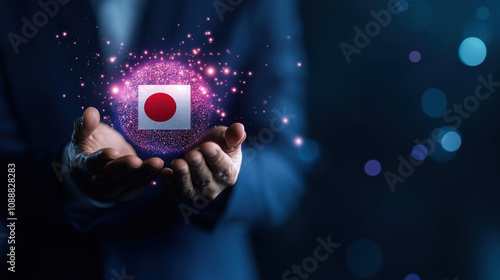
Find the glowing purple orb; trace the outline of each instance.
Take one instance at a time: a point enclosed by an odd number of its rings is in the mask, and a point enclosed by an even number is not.
[[[367,161],[364,167],[365,173],[369,176],[377,176],[381,171],[382,167],[379,161],[373,159],[368,161]]]
[[[420,52],[416,51],[412,51],[409,55],[409,57],[410,61],[414,63],[418,63],[421,59],[421,55]]]
[[[119,125],[127,138],[135,145],[152,154],[165,154],[185,151],[199,141],[208,129],[212,120],[214,106],[212,103],[212,94],[208,85],[200,74],[178,62],[160,62],[149,64],[132,72],[124,84],[122,89],[116,96]],[[138,85],[191,85],[191,130],[138,130]]]

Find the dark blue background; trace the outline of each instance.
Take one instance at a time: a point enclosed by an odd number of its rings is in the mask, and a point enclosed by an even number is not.
[[[431,87],[441,88],[448,100],[448,107],[473,94],[478,82],[476,76],[493,74],[493,80],[500,80],[498,41],[500,5],[494,1],[425,1],[415,0],[409,3],[408,11],[393,16],[389,25],[383,29],[360,54],[353,54],[351,64],[347,63],[339,47],[342,41],[353,44],[354,26],[364,29],[366,23],[373,19],[369,11],[385,9],[388,1],[301,1],[305,27],[305,41],[309,61],[306,66],[310,72],[308,92],[309,132],[321,147],[320,156],[309,176],[308,194],[298,214],[278,233],[264,233],[255,238],[256,248],[260,255],[263,276],[267,279],[278,279],[284,271],[311,255],[317,244],[316,237],[331,234],[333,241],[343,244],[324,262],[320,262],[317,271],[311,274],[310,279],[360,279],[349,270],[346,258],[350,245],[361,238],[367,238],[378,244],[382,253],[382,264],[377,273],[367,279],[403,279],[412,272],[424,279],[500,279],[500,187],[499,181],[500,161],[499,90],[495,93],[464,121],[459,130],[462,136],[462,146],[451,160],[442,163],[429,158],[403,183],[398,183],[393,194],[382,174],[386,171],[397,172],[399,154],[408,158],[415,140],[428,138],[432,130],[446,125],[441,118],[433,119],[425,114],[420,103],[422,92]],[[459,59],[458,46],[468,36],[477,36],[485,41],[488,51],[486,60],[477,67],[466,66]],[[412,32],[403,27],[427,21],[421,2],[428,2],[432,8],[431,24],[422,32]],[[378,159],[382,165],[382,173],[375,177],[368,177],[362,168],[369,159]],[[491,16],[485,21],[476,18],[476,8],[486,5]],[[359,258],[358,263],[367,265],[378,260],[368,251]],[[412,64],[407,55],[416,49],[423,55],[420,62]],[[487,26],[489,33],[486,37],[482,28],[466,28],[470,25]]]

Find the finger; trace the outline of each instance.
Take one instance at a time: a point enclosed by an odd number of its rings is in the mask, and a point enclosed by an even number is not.
[[[85,111],[82,117],[76,120],[74,124],[74,129],[72,137],[73,141],[76,142],[91,136],[92,134],[98,126],[100,122],[100,115],[97,109],[93,107],[88,107]]]
[[[234,185],[236,181],[236,171],[233,163],[229,156],[223,151],[220,146],[212,142],[204,142],[200,147],[200,151],[203,153],[205,161],[210,169],[215,180],[228,186]]]
[[[175,190],[174,181],[174,173],[172,169],[168,168],[163,168],[160,172],[160,176],[162,181],[162,185],[168,195],[175,198],[180,198],[177,194]]]
[[[246,137],[244,126],[240,123],[235,123],[229,127],[223,126],[218,126],[213,128],[209,130],[201,142],[206,142],[211,141],[217,144],[227,153],[239,150]]]
[[[199,191],[205,196],[209,198],[213,198],[219,191],[213,183],[213,178],[212,173],[205,161],[203,155],[200,151],[196,150],[192,150],[186,154],[186,161],[188,161],[191,178],[192,183],[194,188]]]
[[[225,126],[217,126],[212,128],[206,133],[202,139],[199,144],[210,141],[215,143],[222,147],[224,146],[225,148],[226,144],[224,137],[225,132],[228,128]]]
[[[103,169],[103,171],[96,175],[95,180],[96,186],[103,185],[108,185],[119,181],[131,172],[140,168],[142,164],[142,160],[136,156],[127,155],[107,163]],[[119,191],[121,190],[117,190],[116,195]]]
[[[137,185],[144,186],[151,182],[153,180],[158,176],[164,165],[164,161],[159,158],[155,157],[156,158],[151,158],[143,162],[142,166],[132,175],[135,175],[137,179],[135,180],[136,184]]]
[[[194,188],[191,179],[188,163],[183,159],[178,159],[173,162],[172,167],[174,174],[174,184],[176,193],[182,198],[187,199],[193,198],[195,194]]]
[[[122,179],[123,182],[122,185],[127,187],[119,193],[115,198],[116,200],[121,201],[129,201],[141,194],[146,186],[159,175],[164,163],[160,158],[151,158],[145,161],[144,161],[142,165],[138,170],[129,172],[127,176]]]
[[[236,123],[234,124],[233,124],[225,130],[224,135],[225,142],[228,149],[235,150],[233,149],[238,149],[240,146],[244,141],[246,137],[245,129],[242,123]]]
[[[91,174],[102,170],[107,163],[118,158],[119,156],[119,152],[112,148],[106,148],[91,154],[78,153],[75,160],[79,169],[85,174]]]
[[[138,157],[132,156],[124,156],[107,163],[101,172],[91,177],[91,183],[86,189],[89,194],[98,199],[103,201],[112,200],[121,192],[129,186],[130,180],[128,176],[130,175],[132,171],[136,170],[141,166],[142,162]]]

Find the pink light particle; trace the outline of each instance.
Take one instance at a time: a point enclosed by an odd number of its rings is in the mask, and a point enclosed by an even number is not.
[[[62,34],[64,37],[68,35],[66,34],[68,33],[64,32]]]
[[[207,69],[207,74],[209,75],[213,75],[215,72],[214,68],[211,67]]]
[[[303,139],[300,137],[296,137],[294,140],[295,145],[299,147],[300,145],[301,147],[303,143]]]

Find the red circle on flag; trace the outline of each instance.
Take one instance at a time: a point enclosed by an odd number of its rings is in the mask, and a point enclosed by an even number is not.
[[[144,106],[144,110],[147,116],[152,120],[158,122],[164,122],[172,118],[176,111],[176,103],[174,99],[169,95],[165,93],[155,93],[149,97],[146,101]]]

